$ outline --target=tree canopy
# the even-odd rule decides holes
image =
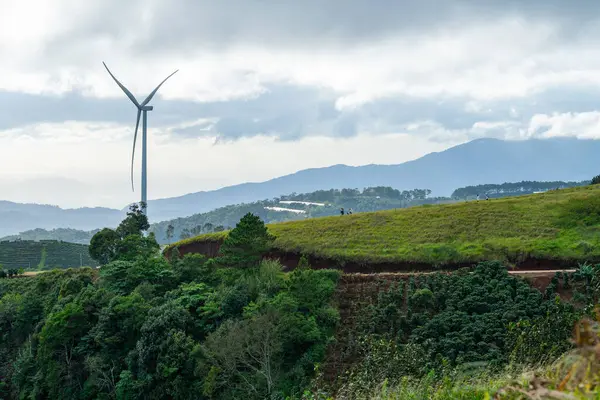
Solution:
[[[262,255],[268,252],[274,239],[272,235],[268,233],[267,229],[263,221],[257,216],[247,212],[241,219],[233,230],[229,234],[219,249],[220,256],[218,260],[223,265],[242,268],[254,267],[258,265],[262,259]]]

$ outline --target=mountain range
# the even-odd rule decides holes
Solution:
[[[600,150],[600,141],[565,138],[552,138],[521,141],[504,141],[496,139],[479,139],[439,152],[431,153],[415,160],[395,165],[372,165],[358,166],[334,165],[329,167],[307,169],[264,182],[239,184],[211,191],[204,191],[177,197],[149,201],[149,216],[152,221],[161,221],[208,211],[225,205],[252,202],[295,192],[304,193],[318,190],[383,186],[389,186],[402,190],[425,188],[432,190],[432,196],[450,196],[455,188],[471,185],[516,182],[524,180],[541,181],[583,181],[600,173],[600,166],[597,161]]]
[[[415,160],[395,165],[372,165],[358,166],[336,165],[328,167],[307,169],[263,182],[238,184],[211,191],[203,191],[170,198],[150,200],[148,206],[150,222],[157,222],[209,211],[227,205],[252,202],[279,196],[283,194],[312,192],[317,190],[382,186],[389,186],[402,190],[419,188],[430,189],[432,196],[450,196],[453,190],[462,186],[511,182],[526,180],[545,181],[582,181],[600,174],[597,158],[600,153],[600,141],[565,138],[553,138],[518,141],[505,141],[494,139],[480,139],[456,146],[441,152],[431,153]],[[105,208],[62,209],[56,206],[32,204],[23,204],[0,201],[0,236],[15,234],[25,230],[40,228],[46,229],[69,228],[84,230],[116,226],[123,217],[127,208],[120,210]]]

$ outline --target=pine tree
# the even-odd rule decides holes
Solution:
[[[174,234],[174,226],[171,224],[170,223],[167,227],[166,232],[166,236],[169,243],[171,243],[171,239],[173,238]]]
[[[249,268],[257,266],[262,259],[262,256],[270,250],[274,237],[268,233],[267,229],[263,221],[257,216],[251,213],[247,213],[238,223],[235,228],[231,230],[221,246],[219,251],[221,256],[218,259],[219,263],[225,266],[241,268]]]

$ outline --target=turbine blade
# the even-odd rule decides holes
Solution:
[[[124,85],[120,83],[117,79],[111,72],[105,63],[103,62],[104,65],[106,69],[113,79],[117,84],[123,91],[132,102],[133,102],[139,109],[140,105],[134,96]]]
[[[132,154],[131,171],[131,177],[132,191],[134,191],[134,160],[136,143],[137,135],[140,120],[141,112],[141,111],[138,107],[136,125],[135,130],[134,137]]]
[[[167,80],[177,72],[179,71],[177,70],[176,70],[161,82],[148,96],[142,103],[141,105],[142,107],[148,104],[159,89]]]

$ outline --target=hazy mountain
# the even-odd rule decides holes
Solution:
[[[481,139],[451,148],[442,152],[429,154],[416,160],[396,165],[370,165],[355,167],[339,165],[323,168],[308,169],[260,183],[245,183],[216,190],[193,193],[177,197],[149,201],[149,216],[152,223],[206,212],[232,204],[249,203],[293,193],[307,193],[319,190],[350,188],[361,189],[374,186],[389,186],[402,190],[425,188],[432,190],[431,196],[450,196],[453,190],[460,187],[483,184],[499,184],[526,180],[537,181],[584,181],[600,173],[600,165],[597,161],[597,156],[600,152],[600,141],[557,138],[544,140],[504,141],[493,139]],[[116,227],[125,214],[126,209],[120,210],[101,208],[62,209],[56,206],[33,204],[21,204],[0,200],[0,237],[39,228],[45,229],[68,228],[88,231],[104,227]],[[40,236],[40,231],[32,234]]]
[[[57,206],[34,204],[24,204],[5,201],[0,201],[0,236],[12,235],[25,231],[37,228],[47,229],[64,228],[69,228],[83,230],[90,230],[103,227],[112,227],[118,225],[124,216],[124,212],[119,210],[99,207],[91,208],[63,209]]]
[[[441,152],[429,154],[416,160],[396,165],[370,165],[354,167],[342,165],[304,170],[264,182],[235,185],[212,191],[204,191],[177,197],[149,201],[149,216],[153,222],[181,217],[209,211],[226,205],[252,202],[294,192],[303,193],[332,188],[362,188],[372,186],[389,186],[403,190],[418,188],[430,188],[433,196],[449,196],[455,188],[470,185],[515,182],[526,180],[545,181],[579,181],[588,179],[600,173],[600,166],[596,160],[600,151],[600,141],[562,138],[539,140],[515,141],[503,141],[495,139],[481,139],[457,146]]]
[[[98,232],[98,229],[87,231],[68,228],[58,228],[49,230],[38,228],[35,229],[23,231],[18,234],[7,236],[0,238],[0,241],[13,241],[17,240],[30,241],[38,241],[53,240],[81,244],[89,244],[94,234]]]

